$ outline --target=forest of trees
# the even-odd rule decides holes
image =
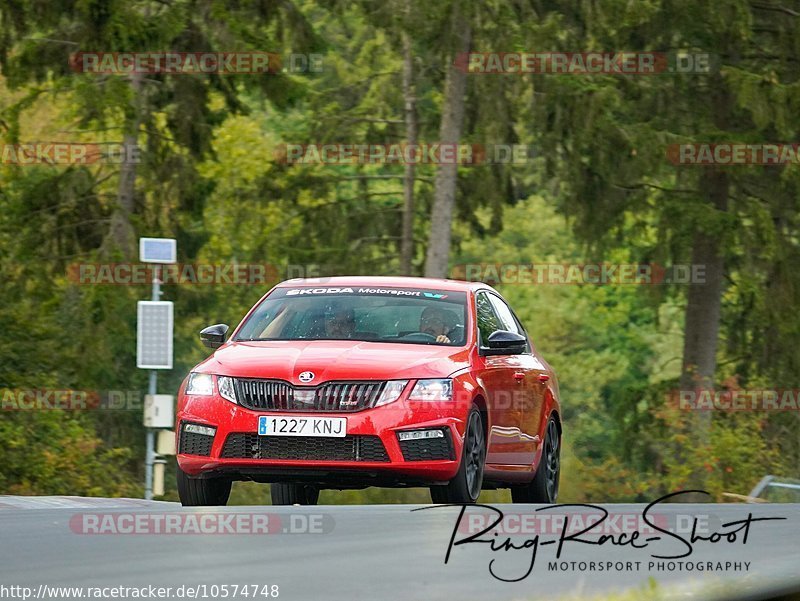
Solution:
[[[149,297],[149,285],[84,285],[70,275],[79,264],[136,262],[138,236],[175,237],[181,264],[270,264],[274,281],[292,276],[349,274],[455,276],[464,263],[541,264],[702,265],[701,284],[498,285],[560,377],[566,447],[561,501],[634,501],[689,485],[703,486],[719,499],[723,491],[745,493],[766,473],[800,477],[800,411],[679,411],[668,400],[668,391],[694,388],[791,390],[800,388],[800,356],[793,347],[800,334],[800,164],[707,166],[676,165],[667,157],[670,145],[698,143],[798,143],[800,133],[800,13],[771,0],[507,1],[106,0],[0,0],[0,143],[64,142],[119,145],[140,151],[140,161],[23,165],[0,161],[0,332],[0,387],[6,400],[16,390],[140,391],[147,389],[147,373],[136,368],[136,301]],[[0,425],[0,494],[142,495],[144,434],[140,410],[28,411],[5,406]],[[706,72],[639,74],[476,74],[463,67],[465,52],[549,52],[630,51],[710,56]],[[256,74],[81,73],[74,68],[75,52],[265,52],[309,58],[316,67]],[[163,298],[176,302],[175,368],[161,375],[160,392],[175,393],[186,372],[207,354],[196,333],[209,323],[236,323],[268,287],[260,285],[165,284]],[[529,160],[481,164],[297,163],[284,160],[287,143],[525,145]],[[324,492],[322,502],[424,501],[425,490]],[[264,502],[269,489],[235,485],[233,502]]]

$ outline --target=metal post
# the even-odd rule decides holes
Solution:
[[[153,428],[146,428],[146,435],[145,482],[145,500],[152,500],[153,496],[153,468],[155,455],[154,448],[154,442],[155,434]],[[149,376],[149,395],[156,394],[157,374],[156,370],[151,370]]]
[[[145,479],[145,500],[152,500],[153,496],[153,468],[155,457],[155,431],[151,428],[146,428],[146,435]],[[152,289],[152,301],[158,301],[161,295],[160,288],[160,266],[156,265],[153,272]],[[149,374],[149,381],[148,394],[153,395],[157,394],[157,370],[151,370]]]

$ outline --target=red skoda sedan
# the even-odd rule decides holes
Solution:
[[[426,486],[434,503],[475,503],[482,489],[509,487],[515,502],[556,502],[558,492],[561,425],[558,385],[553,370],[535,349],[515,313],[495,290],[485,284],[420,278],[340,277],[285,281],[274,288],[258,302],[226,341],[228,325],[213,325],[200,332],[201,340],[215,352],[191,371],[180,388],[177,419],[178,489],[183,505],[225,505],[234,479],[271,483],[273,504],[316,504],[321,489],[363,488],[370,486]]]

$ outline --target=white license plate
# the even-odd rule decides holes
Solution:
[[[261,415],[258,421],[258,434],[265,436],[308,436],[331,437],[346,437],[346,418],[332,417],[306,417],[271,415],[267,416]]]

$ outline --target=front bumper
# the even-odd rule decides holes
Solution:
[[[425,485],[447,482],[455,476],[461,456],[466,420],[470,405],[465,403],[409,402],[402,398],[386,405],[356,412],[334,412],[260,411],[243,408],[218,396],[181,395],[176,430],[179,467],[192,477],[228,477],[234,479],[274,482],[316,482],[332,487],[353,488],[373,485],[382,486]],[[328,448],[341,448],[341,439],[324,439],[306,440],[315,447],[314,459],[230,458],[232,444],[226,448],[226,440],[241,442],[243,434],[249,444],[259,444],[263,438],[270,438],[269,443],[278,443],[284,452],[287,445],[295,449],[304,439],[283,437],[257,437],[258,415],[274,415],[303,417],[316,416],[347,418],[347,436],[369,438],[370,445],[358,446],[359,451],[369,446],[370,452],[364,452],[355,460],[324,456]],[[405,456],[397,435],[401,430],[440,429],[445,433],[449,451],[447,459],[426,460],[404,443]],[[211,444],[181,448],[181,430],[184,422],[214,427],[216,431]],[[385,453],[373,452],[382,444]]]

